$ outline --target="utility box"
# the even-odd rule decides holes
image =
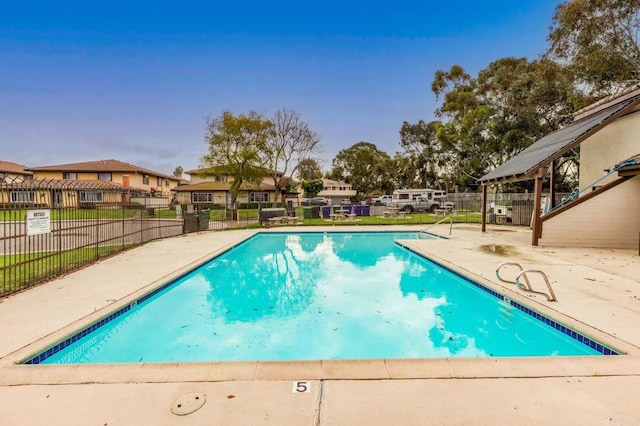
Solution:
[[[197,213],[183,213],[183,233],[190,233],[194,232],[205,231],[209,229],[210,210],[204,210]]]

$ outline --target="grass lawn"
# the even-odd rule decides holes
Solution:
[[[451,215],[445,216],[426,213],[414,213],[406,215],[404,218],[399,218],[375,216],[358,216],[356,222],[350,221],[333,222],[323,218],[315,219],[303,219],[302,223],[309,226],[328,225],[328,224],[337,225],[393,225],[404,224],[408,225],[423,224],[427,225],[432,224],[444,219],[446,217],[450,217],[454,223],[481,223],[481,213],[467,212],[460,212],[456,215]]]
[[[231,212],[226,210],[210,210],[209,213],[210,220],[216,221],[229,220]],[[238,210],[238,217],[240,221],[251,219],[257,219],[259,215],[257,209],[247,209],[243,210]],[[170,209],[156,209],[153,215],[157,218],[170,219],[175,219],[177,218],[175,210]]]
[[[85,264],[90,263],[108,255],[124,250],[134,244],[130,244],[123,247],[123,245],[82,248],[66,251],[62,253],[38,252],[0,256],[0,295],[16,291],[25,286],[57,276],[62,272],[76,269]]]

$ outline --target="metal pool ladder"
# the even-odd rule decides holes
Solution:
[[[450,225],[449,231],[449,235],[451,235],[453,222],[451,217],[447,216],[437,222],[432,224],[426,228],[420,231],[419,230],[418,236],[420,239],[422,234],[425,234],[430,235],[427,231],[431,228],[448,220]]]
[[[515,283],[516,287],[521,290],[545,296],[548,301],[557,301],[557,299],[547,276],[542,270],[525,270],[519,263],[513,262],[503,262],[496,269],[496,276],[500,281],[511,284]],[[530,282],[527,276],[528,273],[533,273],[541,275],[544,278],[549,294],[539,291],[533,290]],[[516,276],[514,282],[503,279],[500,275],[500,269],[505,266],[516,266],[520,271]],[[523,282],[519,282],[522,277]]]

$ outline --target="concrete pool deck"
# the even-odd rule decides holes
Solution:
[[[257,232],[249,230],[208,233],[155,241],[43,285],[0,301],[0,424],[22,425],[47,424],[291,424],[640,424],[640,290],[640,257],[636,251],[624,250],[550,248],[530,247],[530,230],[507,227],[491,227],[483,235],[475,225],[455,225],[450,239],[409,241],[405,246],[475,279],[504,294],[624,352],[629,355],[605,357],[514,358],[279,362],[98,365],[14,365],[20,360],[145,293]],[[559,302],[547,302],[544,297],[527,295],[495,278],[495,268],[504,261],[520,262],[527,269],[542,269],[549,277]],[[207,396],[203,408],[189,415],[180,417],[170,413],[171,405],[178,397],[195,391]],[[330,227],[278,228],[274,231],[415,230],[423,227]],[[310,393],[293,393],[294,381],[310,380]],[[431,230],[446,236],[449,227],[437,226]],[[537,289],[541,286],[533,276],[532,283]]]

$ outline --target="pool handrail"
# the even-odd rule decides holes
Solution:
[[[431,228],[437,225],[442,223],[447,220],[449,220],[450,226],[449,231],[449,235],[451,235],[453,222],[452,218],[449,216],[447,216],[442,219],[432,224],[426,228],[420,231],[419,231],[418,235],[419,239],[423,233],[425,234],[429,234],[427,231]]]
[[[502,262],[496,269],[496,275],[497,279],[503,282],[511,284],[515,284],[517,288],[526,292],[529,292],[545,296],[548,301],[557,301],[557,299],[547,276],[544,272],[540,270],[524,269],[519,263],[513,262]],[[549,294],[539,291],[533,289],[528,279],[527,274],[530,273],[537,273],[543,277],[547,287]],[[520,269],[513,282],[502,278],[500,274],[500,269],[505,266],[515,266]],[[524,283],[519,282],[521,278],[524,279]]]

